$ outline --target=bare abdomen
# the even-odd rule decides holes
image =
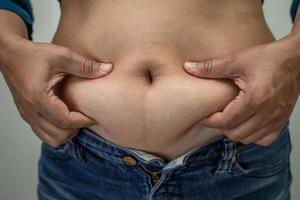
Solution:
[[[198,124],[199,120],[217,111],[221,111],[229,101],[230,101],[237,95],[238,91],[232,82],[228,80],[213,80],[197,78],[188,74],[183,70],[182,65],[176,64],[177,58],[166,58],[162,57],[164,64],[157,63],[157,66],[150,66],[145,64],[145,74],[140,70],[143,66],[136,66],[135,62],[128,67],[125,61],[115,65],[114,71],[110,74],[102,78],[91,80],[87,80],[73,77],[66,80],[62,91],[62,98],[75,110],[80,111],[91,117],[97,121],[98,125],[89,128],[106,139],[119,145],[135,149],[143,150],[163,156],[171,157],[183,153],[193,147],[206,142],[210,139],[221,134],[218,130],[203,127]],[[149,70],[151,75],[151,81],[149,81]],[[155,67],[154,71],[151,67]]]
[[[179,0],[150,2],[146,1],[108,1],[103,0],[95,1],[71,1],[65,0],[63,5],[61,21],[53,42],[60,45],[69,47],[81,54],[95,60],[114,63],[114,70],[107,76],[93,80],[70,77],[63,84],[61,98],[73,109],[82,112],[96,120],[99,124],[88,128],[106,139],[121,146],[142,150],[169,158],[173,158],[185,152],[198,145],[203,144],[222,133],[218,130],[200,126],[198,122],[203,118],[217,111],[221,111],[237,94],[238,90],[230,80],[224,80],[200,79],[186,73],[183,68],[184,61],[196,61],[229,55],[252,46],[273,41],[274,39],[264,21],[260,6],[260,1],[243,1],[233,0],[215,1],[205,0],[185,1]]]

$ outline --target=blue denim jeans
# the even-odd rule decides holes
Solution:
[[[231,200],[235,199],[250,200],[290,200],[290,187],[292,180],[290,169],[290,160],[291,146],[288,122],[282,130],[275,142],[266,147],[253,144],[245,145],[239,142],[234,142],[223,135],[204,145],[195,148],[174,160],[167,162],[160,157],[141,151],[137,151],[114,144],[96,135],[87,129],[80,129],[79,134],[67,143],[56,148],[43,143],[39,165],[39,173],[38,194],[39,200]]]

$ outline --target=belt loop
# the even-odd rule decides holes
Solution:
[[[226,172],[230,172],[235,160],[236,160],[237,144],[237,142],[231,140],[227,137],[224,137],[223,139],[223,143],[222,158],[218,164],[217,170],[215,172],[216,175],[220,174],[224,174]]]

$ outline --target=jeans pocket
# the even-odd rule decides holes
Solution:
[[[74,142],[74,139],[72,139],[70,140],[64,144],[61,145],[57,147],[53,147],[46,143],[42,143],[41,151],[42,155],[52,159],[59,160],[67,160],[80,157],[79,156],[79,150],[78,150],[76,142]]]
[[[236,158],[233,164],[233,169],[239,173],[249,177],[266,177],[274,175],[280,172],[289,166],[290,160],[291,147],[289,130],[287,126],[282,130],[279,136],[271,145],[267,146],[262,146],[254,144],[250,144],[248,148],[242,148],[241,150],[237,149]]]

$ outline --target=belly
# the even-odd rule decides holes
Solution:
[[[207,128],[200,125],[199,121],[206,116],[214,112],[222,110],[226,104],[234,98],[238,91],[230,80],[212,80],[200,79],[185,73],[182,67],[182,62],[174,62],[178,57],[168,58],[163,55],[162,60],[164,64],[158,63],[152,64],[159,69],[164,69],[159,73],[152,75],[152,81],[149,81],[149,71],[143,73],[139,71],[140,67],[145,67],[145,70],[149,70],[150,66],[146,64],[143,65],[122,61],[115,63],[115,69],[112,73],[105,77],[93,80],[89,80],[73,77],[66,79],[63,84],[62,99],[74,110],[80,111],[93,118],[98,124],[88,128],[112,142],[130,148],[142,150],[162,156],[169,157],[176,156],[199,144],[204,143],[217,136],[221,135],[219,130]],[[133,69],[137,69],[134,73]]]
[[[126,147],[146,151],[170,159],[174,158],[196,146],[206,143],[222,134],[219,130],[201,126],[198,121],[215,112],[220,111],[238,94],[238,89],[231,80],[219,79],[201,79],[188,74],[184,71],[183,66],[184,61],[193,60],[200,60],[227,55],[251,46],[267,42],[273,39],[262,19],[257,19],[254,36],[253,27],[248,27],[243,25],[243,29],[238,30],[232,24],[236,19],[230,16],[226,22],[229,28],[217,23],[214,15],[210,25],[206,14],[200,15],[183,12],[189,8],[193,11],[193,6],[191,2],[204,4],[209,7],[207,1],[191,1],[187,3],[179,0],[172,3],[145,3],[122,3],[123,1],[114,4],[109,1],[88,1],[89,5],[81,6],[81,13],[89,9],[89,17],[79,17],[75,20],[76,7],[68,10],[71,5],[65,0],[60,25],[53,40],[53,43],[69,47],[81,54],[98,61],[110,62],[114,63],[114,70],[108,75],[102,78],[90,80],[71,76],[66,78],[61,85],[59,95],[69,106],[73,110],[79,111],[93,118],[98,123],[88,128],[95,133],[116,144]],[[71,30],[81,25],[81,29]],[[201,29],[200,24],[208,26]],[[227,32],[235,28],[235,32]],[[183,13],[179,18],[178,12]],[[174,9],[166,9],[170,6]]]

